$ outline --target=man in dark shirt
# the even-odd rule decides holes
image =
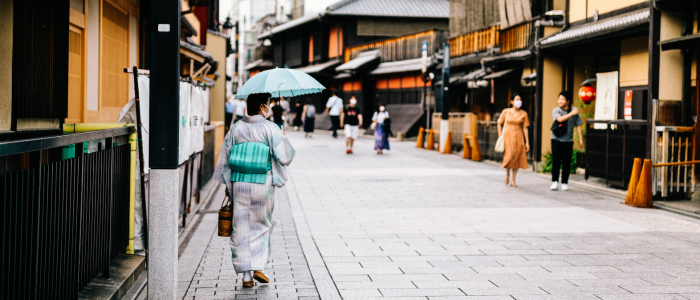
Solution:
[[[280,101],[278,97],[273,100],[273,106],[271,107],[272,113],[273,122],[278,125],[282,130],[283,127],[283,121],[282,116],[284,112],[284,108],[280,105]]]
[[[346,154],[353,154],[352,148],[354,144],[354,140],[358,138],[359,134],[359,127],[362,126],[362,117],[360,109],[356,105],[358,100],[353,96],[349,101],[350,105],[345,108],[340,116],[340,126],[344,128],[346,139]]]

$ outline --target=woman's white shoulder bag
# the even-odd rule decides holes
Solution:
[[[507,125],[507,121],[509,113],[509,110],[507,110],[503,128],[502,127],[501,137],[500,135],[494,147],[494,151],[499,153],[503,153],[505,149],[504,146],[504,142],[505,130]]]

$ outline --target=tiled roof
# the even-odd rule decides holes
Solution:
[[[576,40],[581,37],[588,37],[618,31],[641,24],[648,22],[650,14],[649,8],[605,19],[585,25],[578,26],[546,38],[540,41],[540,45],[545,46],[563,43],[570,41]]]
[[[395,0],[345,0],[328,7],[326,14],[333,15],[364,16],[391,17],[437,18],[449,18],[449,0],[403,0],[399,1]]]
[[[533,55],[532,51],[528,49],[524,50],[513,52],[496,56],[483,58],[481,61],[484,66],[486,67],[500,63],[505,62],[526,60],[532,57]]]
[[[304,16],[287,22],[273,28],[269,31],[267,31],[257,36],[258,39],[266,38],[276,33],[284,31],[295,27],[304,24],[320,19],[320,14],[309,14],[311,15]]]
[[[314,65],[310,65],[305,67],[297,68],[296,70],[304,72],[308,74],[313,74],[320,73],[326,71],[330,69],[332,70],[335,67],[341,64],[343,62],[340,60],[332,60],[327,62]]]
[[[418,71],[422,70],[422,58],[413,59],[400,61],[387,62],[379,64],[377,68],[370,73],[374,75],[396,73]]]
[[[336,68],[337,73],[338,72],[346,71],[350,72],[373,62],[379,62],[380,56],[380,50],[371,50],[369,51],[363,52],[358,55],[358,57],[343,64]]]
[[[273,62],[269,60],[260,59],[248,64],[247,63],[244,69],[247,70],[249,70],[255,68],[271,68],[275,66],[274,62]]]

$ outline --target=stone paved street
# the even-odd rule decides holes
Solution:
[[[284,189],[278,190],[274,218],[279,222],[273,234],[273,262],[268,272],[274,283],[240,291],[240,278],[233,273],[227,239],[216,237],[216,214],[206,214],[180,261],[180,288],[186,299],[253,299],[368,299],[393,297],[397,299],[700,299],[700,221],[659,210],[637,209],[618,204],[620,199],[572,186],[570,191],[548,191],[549,181],[536,174],[521,172],[518,177],[519,189],[503,185],[504,171],[498,166],[464,160],[458,155],[444,155],[415,148],[412,142],[392,142],[392,150],[381,156],[372,151],[373,139],[357,140],[354,155],[345,155],[343,140],[320,133],[306,140],[300,132],[287,132],[298,153],[290,169],[292,179]]]

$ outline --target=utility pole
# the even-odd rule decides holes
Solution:
[[[440,152],[443,152],[447,144],[448,132],[450,131],[449,124],[449,96],[450,74],[450,45],[446,41],[443,45],[443,49],[442,80],[442,114],[440,132]]]
[[[179,139],[180,63],[180,18],[181,10],[180,1],[164,0],[151,0],[151,61],[150,78],[151,82],[150,95],[150,178],[148,220],[149,251],[148,256],[148,299],[176,299],[177,294],[178,226],[178,208],[177,204],[179,175],[178,167],[179,159]]]
[[[426,39],[422,43],[422,80],[424,81],[423,102],[422,100],[424,106],[426,118],[426,125],[425,129],[429,129],[429,114],[430,104],[427,98],[427,83],[429,79],[427,75],[427,70],[428,62],[427,51],[428,43]]]

